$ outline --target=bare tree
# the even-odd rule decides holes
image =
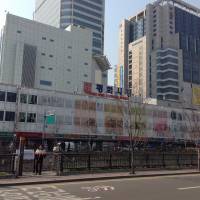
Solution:
[[[130,147],[129,148],[131,156],[131,168],[130,173],[133,174],[135,173],[135,169],[134,156],[136,146],[140,143],[142,138],[144,135],[145,126],[146,126],[144,115],[145,113],[145,103],[147,103],[148,102],[140,97],[136,97],[129,94],[128,101],[120,100],[118,102],[120,110],[119,113],[121,113],[123,117],[124,128],[124,132],[128,132],[129,139],[130,145],[129,143]]]

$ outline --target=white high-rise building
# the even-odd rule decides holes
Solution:
[[[104,44],[104,26],[105,4],[105,0],[36,0],[35,5],[34,20],[54,26],[58,28],[64,29],[71,24],[78,25],[89,28],[93,31],[93,50],[92,48],[94,54],[103,54]]]
[[[89,82],[103,84],[107,81],[107,78],[102,79],[102,73],[106,71],[109,67],[109,63],[105,57],[101,55],[99,56],[94,56],[92,52],[92,31],[89,29],[71,25],[66,28],[65,30],[56,28],[48,25],[8,14],[6,20],[6,24],[2,32],[2,36],[0,52],[0,82],[17,85],[25,87],[63,91],[72,92],[81,92],[82,88],[83,82]]]

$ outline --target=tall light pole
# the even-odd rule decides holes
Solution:
[[[130,174],[135,174],[134,159],[134,149],[133,140],[132,125],[132,119],[131,104],[131,90],[128,90],[128,124],[129,140],[130,146],[129,150],[130,148],[131,160],[131,167]]]

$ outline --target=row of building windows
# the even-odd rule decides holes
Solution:
[[[95,5],[84,0],[75,0],[74,4],[75,3],[76,3],[80,5],[85,6],[92,9],[99,11],[102,11],[103,10],[102,6],[98,5],[100,4],[96,5]]]
[[[169,49],[165,51],[158,51],[157,53],[157,57],[164,57],[170,55],[177,57],[178,57],[178,53],[179,52],[175,51]]]
[[[51,67],[49,67],[48,70],[52,71],[54,69]],[[41,69],[45,69],[45,66],[40,66]]]
[[[0,111],[0,121],[15,121],[15,112],[9,111]]]
[[[77,17],[81,19],[84,19],[90,22],[101,25],[102,23],[102,21],[100,20],[95,19],[91,17],[89,17],[85,15],[78,12],[75,12],[74,10],[73,15],[75,17]]]
[[[178,95],[168,94],[166,95],[158,95],[157,98],[159,100],[171,100],[175,101],[179,100],[179,96]]]
[[[56,116],[56,123],[59,124],[73,125],[77,126],[90,127],[97,127],[95,126],[101,127],[105,127],[103,126],[110,127],[117,127],[119,128],[125,126],[123,119],[111,117],[107,117],[104,119],[98,119],[90,117],[81,117],[83,118],[76,116],[75,117],[69,116],[62,116],[58,115],[60,116]],[[44,123],[44,115],[33,113],[19,112],[18,118],[17,121],[23,123]],[[189,114],[182,115],[181,113],[174,111],[169,112],[169,117],[174,121],[180,121],[187,120],[187,115],[194,121],[200,121],[200,117],[198,115],[194,115],[190,116]],[[15,112],[9,111],[0,111],[0,121],[14,122],[16,117]],[[167,112],[162,112],[161,110],[160,114],[158,111],[158,113],[154,112],[152,116],[154,118],[167,118]],[[173,96],[168,95],[168,97],[166,94],[165,98],[169,98],[174,97],[172,98],[176,98],[179,96],[173,95]],[[159,96],[160,100],[164,96]]]
[[[17,30],[17,33],[21,34],[23,32],[21,30]],[[44,36],[43,35],[42,40],[46,40],[48,39]],[[55,40],[51,38],[49,40],[50,42],[54,42]]]
[[[157,75],[157,79],[169,79],[167,78],[171,79],[169,78],[174,79],[178,79],[178,73],[176,72],[169,71],[167,72],[158,72]]]
[[[95,38],[93,38],[93,46],[99,48],[103,47],[102,46],[102,44],[101,40],[99,40]]]
[[[167,80],[169,81],[159,81],[157,82],[157,86],[168,86],[169,85],[174,86],[178,86],[179,85],[177,81]]]
[[[161,71],[167,70],[171,70],[169,69],[174,70],[178,71],[176,70],[178,70],[178,65],[167,64],[167,65],[162,66],[158,65],[157,68],[157,70],[163,70]]]
[[[19,113],[18,122],[20,122],[35,123],[36,123],[36,113],[29,113],[21,112]]]
[[[178,59],[177,58],[168,57],[166,58],[165,58],[161,59],[163,58],[158,58],[157,60],[157,64],[164,64],[168,62],[169,62],[173,63],[178,64]]]
[[[81,25],[81,26],[90,28],[96,31],[100,31],[99,32],[101,31],[101,27],[96,26],[80,20],[78,19],[74,19],[72,20],[71,18],[61,18],[60,20],[61,24],[71,24],[73,20],[73,23],[76,24]],[[67,27],[64,25],[62,25],[62,27]]]
[[[15,94],[17,93],[11,92],[0,91],[0,101],[12,102],[16,102],[17,95]]]
[[[42,52],[41,54],[42,56],[46,56],[46,53]],[[48,54],[50,55],[48,56],[52,58],[54,56],[52,54]]]
[[[72,21],[76,24],[82,25],[82,26],[90,28],[97,31],[101,31],[103,29],[101,27],[93,25],[83,21],[76,19],[75,19]]]
[[[200,84],[200,57],[193,56],[189,55],[186,55],[184,52],[183,61],[183,80],[187,82],[195,83],[196,84]]]
[[[173,92],[174,93],[178,93],[179,91],[179,89],[171,87],[166,87],[168,88],[157,88],[157,93],[169,93]]]
[[[99,18],[102,18],[102,14],[101,14],[97,12],[94,11],[96,10],[91,10],[83,7],[76,4],[74,4],[73,7],[74,10],[76,10],[80,11],[84,13],[86,13]],[[61,10],[62,16],[64,16],[66,11],[64,10],[67,9],[72,9],[72,5],[71,3],[69,4],[61,4]],[[71,14],[70,15],[71,17]]]
[[[43,40],[47,40],[47,38],[43,36],[42,39]],[[50,42],[54,42],[54,39],[49,39]]]

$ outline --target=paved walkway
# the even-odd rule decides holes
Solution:
[[[44,172],[41,176],[28,173],[26,174],[25,172],[24,176],[16,179],[0,179],[0,187],[5,186],[29,185],[36,184],[58,183],[65,182],[76,182],[85,181],[113,179],[125,178],[144,177],[162,176],[173,175],[194,174],[200,174],[197,170],[191,169],[193,170],[190,169],[186,170],[170,170],[150,171],[136,171],[136,174],[132,175],[127,172],[123,172],[105,173],[82,174],[75,175],[61,176],[56,176],[55,173],[51,172]]]

